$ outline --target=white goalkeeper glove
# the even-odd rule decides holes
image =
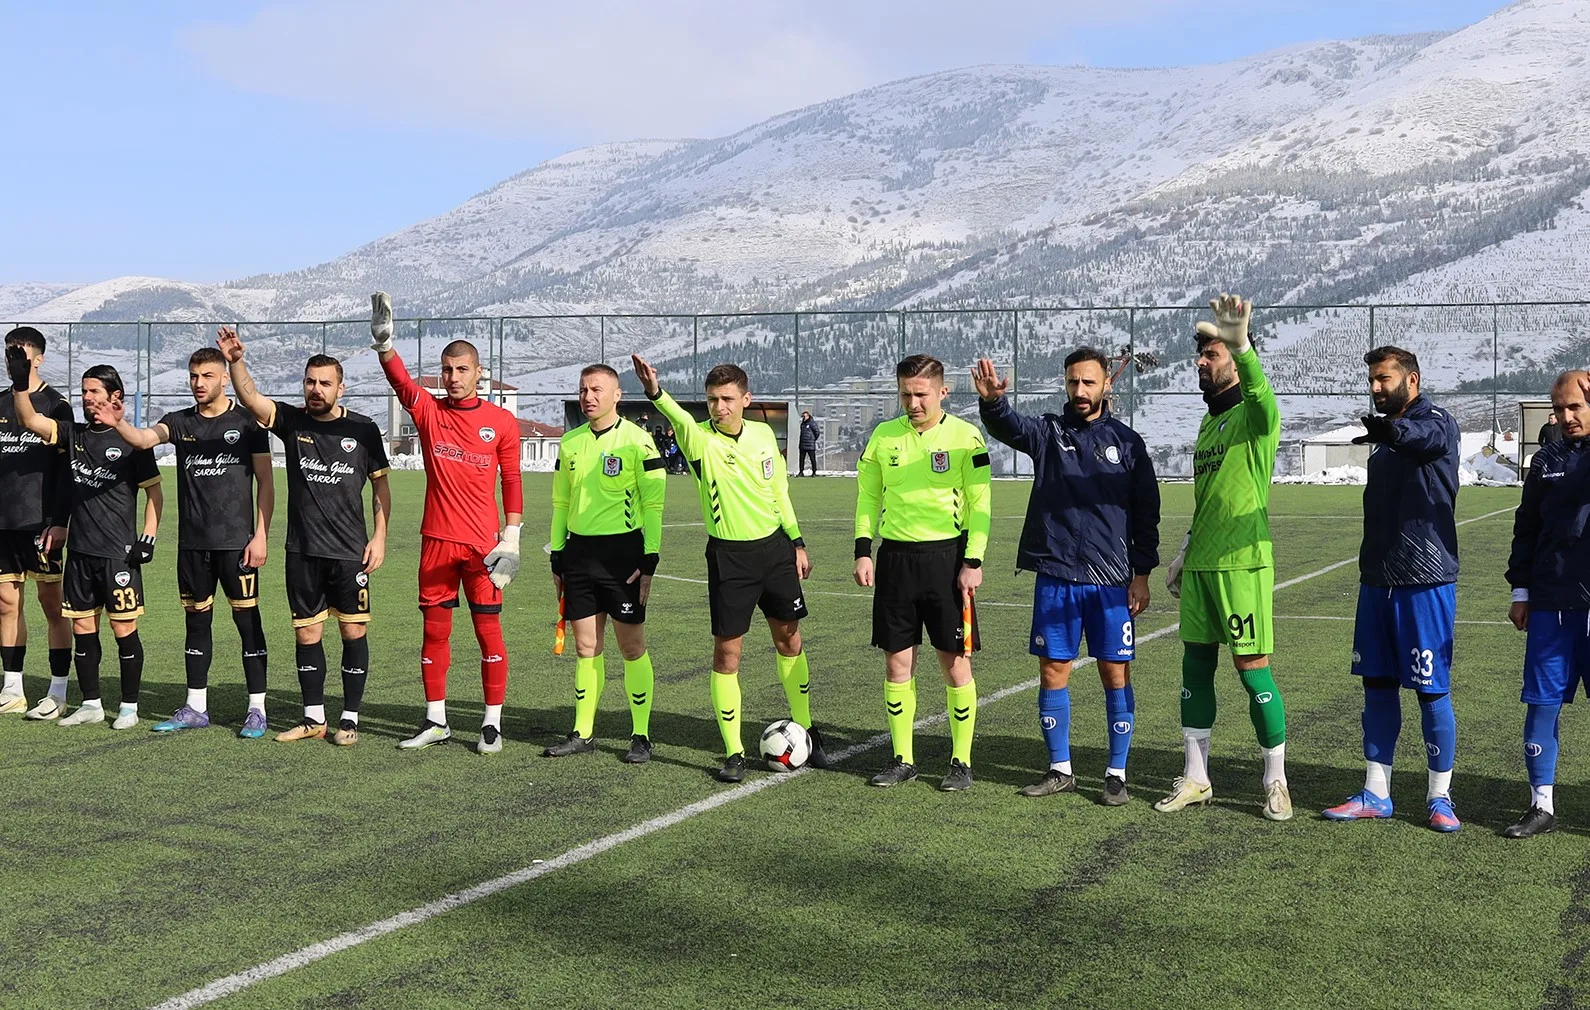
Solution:
[[[1185,536],[1179,552],[1167,568],[1166,583],[1167,589],[1173,598],[1179,599],[1181,595],[1181,585],[1183,568],[1185,563],[1185,557],[1190,537],[1190,533]]]
[[[1251,301],[1245,301],[1240,295],[1223,294],[1209,302],[1215,316],[1215,322],[1200,321],[1195,328],[1200,336],[1217,339],[1225,343],[1232,354],[1238,354],[1250,348],[1249,330],[1252,308]]]
[[[490,579],[499,590],[507,587],[517,575],[520,564],[520,526],[514,525],[505,527],[501,533],[498,545],[484,558],[484,563],[490,572]]]
[[[392,351],[394,330],[392,305],[389,295],[384,292],[376,292],[371,297],[372,310],[371,321],[372,349],[378,352]]]

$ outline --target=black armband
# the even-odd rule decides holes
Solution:
[[[648,577],[655,575],[657,569],[660,561],[660,554],[656,553],[648,553],[643,555],[640,567],[641,574]]]
[[[854,555],[856,559],[867,558],[871,558],[871,547],[872,543],[871,538],[859,537],[855,539],[854,550]]]
[[[563,573],[562,554],[562,550],[550,551],[550,559],[552,574],[561,576]]]
[[[792,538],[792,544],[795,548],[804,549],[806,545],[803,537]]]
[[[967,558],[962,560],[962,565],[967,568],[974,569],[980,569],[983,563],[981,559],[975,559]]]

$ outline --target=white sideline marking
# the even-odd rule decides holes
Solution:
[[[433,901],[292,952],[158,1003],[152,1010],[191,1010],[237,993],[257,983],[274,978],[398,930],[425,921],[561,869],[587,861],[618,846],[676,825],[686,820],[773,787],[795,780],[812,770],[807,767],[787,775],[770,774],[597,839],[546,860],[447,895]],[[835,753],[831,758],[836,764],[890,743],[889,733],[881,733]],[[1038,687],[1039,678],[1031,678],[979,698],[979,705],[991,704]],[[1354,557],[1277,585],[1276,590],[1299,584],[1356,562]],[[1179,631],[1179,621],[1136,639],[1146,643]],[[913,728],[922,729],[947,721],[947,713],[938,713],[916,721]],[[1504,509],[1457,523],[1461,526],[1512,511]],[[1092,658],[1082,657],[1076,663],[1077,669],[1091,664]],[[705,582],[700,580],[661,576],[688,582]]]

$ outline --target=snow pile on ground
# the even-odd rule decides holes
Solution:
[[[1332,485],[1364,485],[1367,481],[1367,470],[1363,466],[1345,465],[1302,475],[1293,475],[1278,477],[1273,480],[1273,484]]]

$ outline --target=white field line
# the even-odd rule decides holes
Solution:
[[[812,769],[804,768],[791,774],[764,776],[597,839],[542,861],[292,952],[158,1003],[153,1010],[191,1010],[231,996],[257,983],[274,978],[378,938],[483,899],[564,868],[582,863],[628,842],[662,831],[696,816],[802,777]],[[831,758],[836,764],[888,744],[891,736],[884,732],[836,752]],[[991,704],[1038,687],[1038,678],[1031,678],[979,698],[979,705]],[[1277,585],[1277,590],[1302,583],[1355,562],[1355,557]],[[1138,638],[1137,642],[1148,642],[1173,634],[1180,628],[1177,622]],[[946,721],[947,713],[937,713],[914,722],[915,729],[927,728]],[[1505,509],[1458,523],[1462,526],[1511,511]],[[1077,667],[1087,666],[1092,660],[1080,657]]]

